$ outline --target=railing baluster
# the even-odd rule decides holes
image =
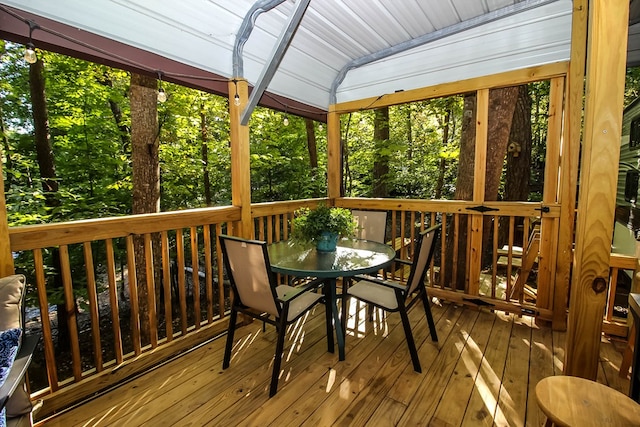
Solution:
[[[152,236],[147,232],[144,236],[145,272],[146,270],[146,283],[143,285],[146,286],[147,306],[147,313],[149,325],[149,336],[151,347],[155,349],[158,345],[157,317],[156,315],[155,284],[155,274],[153,250]]]
[[[222,252],[218,243],[217,237],[222,233],[222,228],[221,224],[216,224],[216,252],[217,272],[218,284],[219,306],[219,313],[220,318],[225,318],[225,302],[224,281],[223,256]]]
[[[191,227],[190,231],[192,275],[193,285],[192,294],[193,292],[195,326],[196,330],[200,329],[201,323],[200,285],[199,274],[198,236],[196,227]]]
[[[163,285],[164,305],[164,311],[166,335],[167,342],[171,342],[173,338],[172,311],[172,285],[170,255],[168,231],[161,231],[161,238],[162,262]]]
[[[57,367],[50,320],[46,286],[45,271],[42,253],[42,249],[38,248],[33,250],[34,262],[36,277],[36,284],[40,310],[45,357],[49,387],[55,392],[59,389],[57,371]]]
[[[181,318],[181,329],[183,337],[187,332],[187,314],[186,291],[185,268],[185,261],[184,238],[182,229],[178,229],[176,232],[176,246],[178,289]]]
[[[73,289],[68,246],[62,244],[59,249],[60,255],[60,263],[65,301],[65,308],[67,315],[68,330],[69,334],[69,339],[71,346],[71,352],[73,364],[73,373],[76,381],[82,380],[82,370],[78,331],[77,326],[76,307]]]
[[[499,243],[499,231],[500,217],[497,215],[493,215],[493,237],[492,264],[491,287],[491,297],[494,298],[496,297],[497,278],[498,247]]]
[[[212,253],[211,230],[209,225],[204,225],[203,228],[204,252],[205,274],[205,288],[207,316],[207,323],[212,323],[213,319],[213,276]]]
[[[96,285],[92,250],[90,242],[84,242],[83,246],[85,266],[87,286],[89,309],[90,316],[95,368],[97,372],[101,372],[103,369],[102,350],[101,344],[100,323],[98,305],[98,299]]]
[[[127,258],[127,268],[131,317],[132,337],[135,355],[137,356],[141,354],[141,339],[140,328],[139,309],[138,294],[136,272],[136,264],[134,247],[133,236],[129,234],[126,238]]]

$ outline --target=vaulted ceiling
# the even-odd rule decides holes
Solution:
[[[7,40],[26,43],[29,36],[28,20],[32,22],[32,37],[36,46],[122,67],[130,70],[155,74],[161,72],[164,79],[223,94],[227,92],[227,80],[246,77],[250,85],[266,89],[259,103],[285,111],[321,119],[331,103],[359,99],[570,59],[572,0],[191,0],[169,1],[145,0],[2,0],[0,10],[0,35]],[[630,64],[640,61],[640,52],[630,44]],[[631,24],[638,20],[633,17],[638,2],[633,0]],[[297,15],[302,16],[296,26]]]

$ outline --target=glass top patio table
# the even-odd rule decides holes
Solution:
[[[389,266],[395,258],[395,249],[385,244],[366,240],[345,238],[338,241],[336,252],[319,252],[313,244],[290,241],[281,241],[267,246],[272,271],[290,276],[326,278],[325,287],[325,294],[327,298],[326,313],[328,324],[333,319],[335,328],[340,360],[345,360],[345,350],[344,333],[338,313],[336,290],[336,277],[349,277],[359,274],[372,273]],[[328,351],[333,353],[333,336],[328,336],[329,346]]]
[[[270,244],[268,250],[272,270],[278,273],[302,277],[311,276],[325,278],[350,277],[355,275],[375,272],[390,265],[394,259],[396,254],[393,248],[385,244],[366,240],[345,238],[338,241],[336,252],[319,252],[313,244],[296,242],[288,240]]]

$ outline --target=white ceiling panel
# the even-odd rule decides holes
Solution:
[[[500,21],[472,29],[396,55],[392,57],[354,70],[349,73],[337,92],[338,102],[342,102],[378,96],[401,90],[406,90],[455,81],[548,63],[568,60],[570,52],[571,4],[570,0],[563,0],[540,8],[506,18]]]
[[[572,0],[312,0],[277,70],[268,84],[267,91],[327,111],[333,83],[348,64],[386,50],[394,55],[348,71],[337,92],[339,102],[467,78],[568,59]],[[243,19],[254,4],[255,0],[56,0],[0,0],[0,3],[100,35],[227,78],[233,78],[232,50]],[[253,86],[257,83],[294,6],[294,0],[287,0],[259,15],[243,50],[244,76]],[[510,8],[517,4],[531,6],[529,10],[463,31],[466,23],[486,17],[502,16],[505,7]],[[435,31],[446,32],[447,36],[408,50],[402,45],[429,35]]]

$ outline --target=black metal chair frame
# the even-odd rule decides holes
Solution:
[[[326,304],[326,296],[321,298],[294,318],[287,321],[290,303],[297,298],[310,290],[322,287],[325,279],[315,279],[295,288],[294,292],[279,299],[276,292],[277,284],[276,275],[271,271],[266,242],[254,240],[248,240],[230,236],[220,235],[219,240],[223,253],[224,264],[228,275],[233,293],[227,338],[223,362],[223,370],[229,367],[237,318],[239,312],[275,326],[278,333],[269,396],[273,396],[277,393],[278,381],[281,365],[281,361],[286,331],[286,327],[296,321],[318,303],[321,302],[325,304],[327,328],[327,341],[333,343],[333,333],[331,319],[331,304]],[[226,240],[234,240],[261,246],[270,283],[271,291],[279,313],[274,320],[267,313],[258,313],[253,309],[242,302],[240,298],[236,283],[227,254]]]
[[[434,342],[438,341],[436,328],[431,310],[426,288],[424,280],[433,256],[435,246],[441,224],[438,224],[420,233],[417,240],[417,245],[418,251],[413,260],[418,260],[420,256],[420,250],[429,250],[425,268],[420,274],[418,285],[416,290],[417,294],[409,302],[409,304],[405,305],[408,297],[408,291],[416,273],[416,265],[415,261],[399,260],[394,261],[411,265],[411,269],[407,284],[402,284],[392,281],[366,275],[355,276],[355,279],[367,281],[390,288],[395,292],[398,307],[393,310],[377,304],[373,301],[368,300],[359,296],[357,298],[367,303],[390,312],[399,312],[401,317],[402,322],[414,369],[417,372],[422,372],[420,363],[408,316],[407,311],[420,299],[423,303],[431,337]],[[422,248],[422,240],[424,236],[431,232],[435,233],[430,248]]]

